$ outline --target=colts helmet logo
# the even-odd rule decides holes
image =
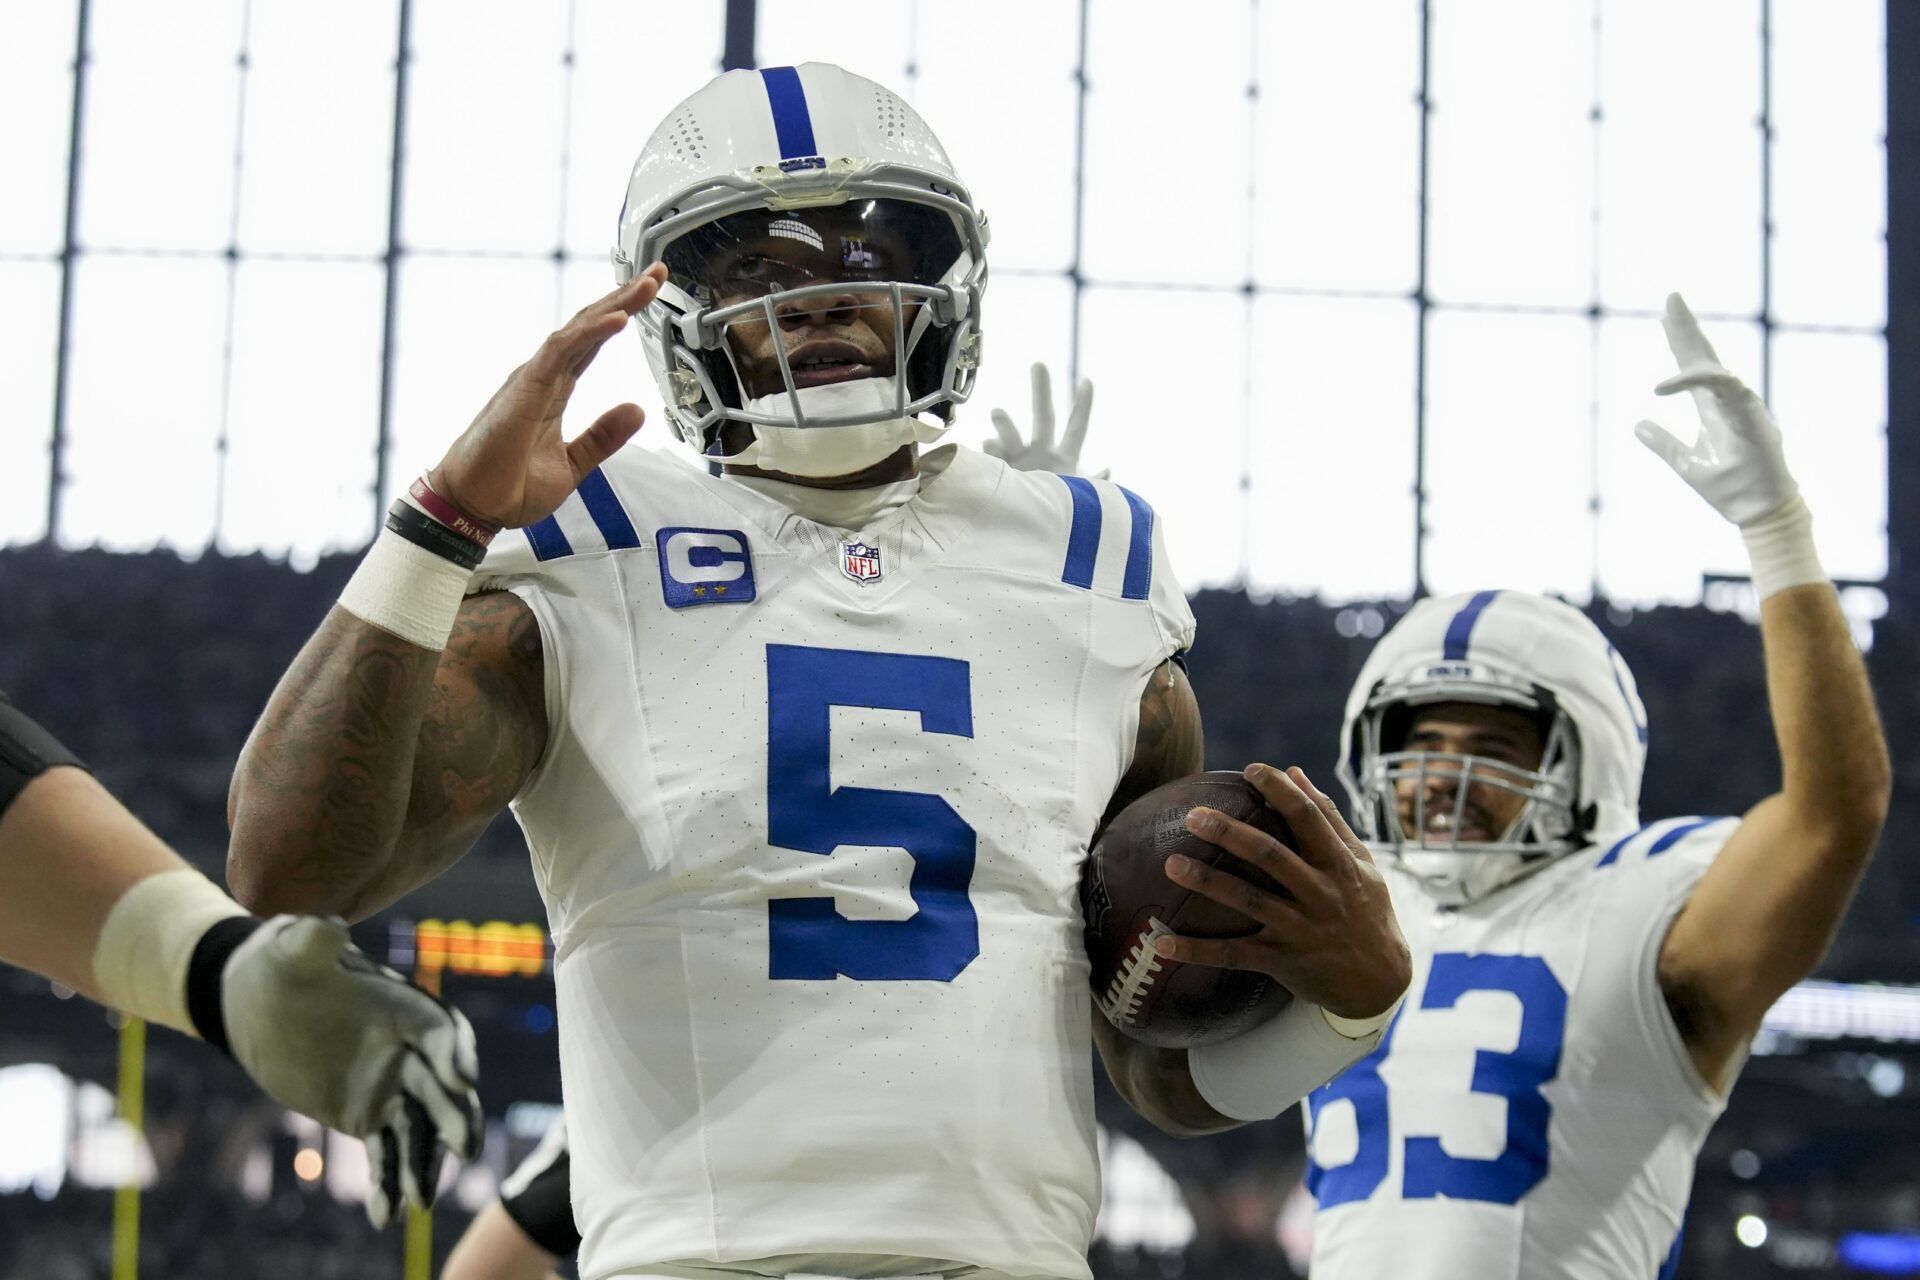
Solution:
[[[855,541],[843,543],[841,565],[843,574],[863,586],[877,581],[882,577],[881,553],[878,547]]]

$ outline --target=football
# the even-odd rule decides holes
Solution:
[[[1246,823],[1294,847],[1287,823],[1238,772],[1214,771],[1195,775],[1157,787],[1125,808],[1103,832],[1082,868],[1080,891],[1094,999],[1110,1022],[1128,1037],[1159,1047],[1191,1047],[1229,1039],[1274,1016],[1292,1000],[1291,992],[1267,975],[1180,962],[1160,957],[1152,949],[1153,939],[1169,933],[1208,938],[1239,937],[1255,932],[1259,926],[1240,912],[1189,891],[1166,877],[1165,860],[1177,853],[1242,877],[1272,892],[1286,892],[1265,872],[1188,832],[1183,822],[1191,808],[1204,805]]]

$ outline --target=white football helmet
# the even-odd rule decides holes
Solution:
[[[670,281],[637,319],[676,434],[710,458],[809,476],[843,476],[882,460],[905,444],[936,440],[973,389],[980,352],[980,310],[986,282],[987,225],[936,137],[910,105],[882,86],[827,63],[723,73],[675,108],[649,139],[632,170],[612,261],[622,283],[653,260],[668,262]],[[802,361],[798,374],[780,336],[782,317],[846,308],[869,308],[875,324],[892,327],[892,368],[841,381],[856,357],[826,355],[819,370]],[[781,387],[769,394],[750,393],[730,326],[770,329]],[[751,425],[754,441],[733,455],[719,455],[721,428],[730,421]]]
[[[1593,623],[1571,606],[1529,592],[1487,591],[1420,601],[1373,649],[1347,701],[1337,771],[1352,800],[1356,834],[1423,881],[1438,900],[1453,905],[1470,902],[1590,842],[1595,834],[1637,827],[1640,786],[1646,755],[1646,716],[1631,671]],[[1473,755],[1403,749],[1417,708],[1454,701],[1515,709],[1535,719],[1544,743],[1542,759],[1533,771]],[[1477,785],[1527,797],[1508,829],[1487,840],[1460,840],[1470,792]],[[1401,820],[1397,794],[1410,784],[1415,811],[1412,831]]]

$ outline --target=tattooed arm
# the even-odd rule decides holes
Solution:
[[[1186,1050],[1158,1048],[1125,1038],[1095,1007],[1092,1018],[1095,1041],[1114,1087],[1137,1112],[1166,1132],[1177,1136],[1195,1136],[1237,1126],[1240,1122],[1221,1115],[1200,1096],[1188,1068]],[[1102,828],[1135,799],[1162,784],[1199,772],[1204,766],[1200,712],[1184,671],[1170,660],[1154,671],[1142,696],[1134,757],[1102,820]]]
[[[509,593],[485,593],[465,600],[445,651],[438,653],[413,645],[335,606],[282,678],[241,754],[230,789],[228,880],[237,900],[256,912],[305,911],[364,918],[441,873],[460,857],[520,788],[543,752],[547,735],[541,642],[536,621],[527,605]]]

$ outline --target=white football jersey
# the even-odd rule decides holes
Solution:
[[[1194,625],[1149,506],[1111,483],[1015,471],[973,450],[944,448],[923,458],[920,492],[854,536],[805,520],[775,500],[674,457],[629,448],[589,477],[550,520],[496,540],[474,589],[507,587],[531,605],[542,629],[550,733],[545,756],[515,802],[555,935],[563,1084],[584,1278],[592,1280],[658,1266],[778,1260],[774,1271],[904,1275],[971,1266],[1016,1276],[1083,1277],[1099,1194],[1090,1073],[1090,1000],[1076,878],[1091,835],[1131,757],[1147,675],[1190,643]]]
[[[1441,908],[1390,858],[1379,859],[1416,966],[1408,1000],[1379,1049],[1309,1097],[1309,1187],[1318,1202],[1311,1274],[1318,1280],[1459,1280],[1650,1280],[1670,1273],[1700,1143],[1724,1106],[1724,1097],[1700,1077],[1669,1012],[1657,981],[1657,956],[1672,920],[1737,823],[1737,819],[1668,819],[1598,843],[1471,905]]]

